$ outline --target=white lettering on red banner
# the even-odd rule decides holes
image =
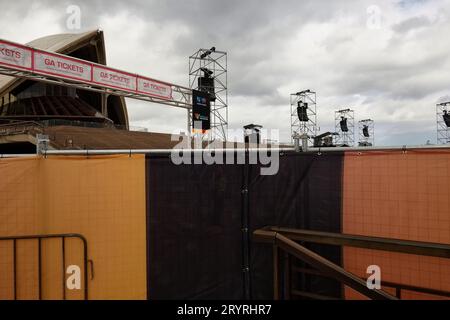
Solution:
[[[58,56],[56,55],[38,52],[35,52],[34,57],[34,70],[37,72],[60,76],[64,78],[75,79],[87,81],[91,81],[91,65],[74,59]]]
[[[136,76],[111,69],[104,68],[102,67],[94,66],[93,73],[93,83],[101,84],[115,88],[122,89],[129,91],[136,91]]]
[[[0,41],[0,65],[4,64],[5,65],[15,66],[21,68],[28,69],[32,69],[31,55],[32,57],[32,49],[24,48],[26,47],[17,46]]]
[[[61,54],[49,52],[13,43],[8,41],[0,40],[0,67],[3,66],[8,69],[19,70],[19,71],[26,70],[40,74],[52,76],[56,78],[76,80],[86,83],[100,85],[105,88],[117,89],[167,100],[173,99],[172,94],[172,85],[162,82],[111,68]]]
[[[145,78],[138,76],[138,81],[137,92],[161,98],[166,99],[172,99],[172,89],[170,85],[159,82],[151,79]]]

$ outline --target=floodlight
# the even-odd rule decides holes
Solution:
[[[210,48],[212,49],[207,50],[203,53],[202,53],[200,57],[202,59],[204,59],[208,56],[213,52],[215,52],[216,48],[214,47]]]
[[[208,78],[212,76],[213,75],[213,71],[210,70],[206,68],[203,67],[199,69],[203,72],[204,72],[204,76]]]

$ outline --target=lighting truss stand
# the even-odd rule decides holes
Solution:
[[[359,146],[373,146],[375,145],[374,126],[374,121],[370,119],[366,119],[358,122],[359,142]],[[369,137],[364,136],[364,131],[363,133],[364,126],[367,126],[368,128]]]
[[[354,130],[355,128],[354,119],[354,111],[350,109],[344,109],[335,112],[335,129],[338,134],[336,137],[335,144],[338,146],[343,145],[353,147],[355,142]],[[340,123],[342,117],[347,118],[347,123],[348,131],[344,133],[341,128]]]
[[[437,130],[437,143],[442,145],[450,143],[450,129],[445,123],[444,118],[443,120],[444,111],[446,111],[450,113],[450,102],[443,102],[445,103],[441,103],[437,104],[436,108]]]
[[[211,101],[211,129],[203,138],[211,141],[218,140],[227,141],[228,121],[228,95],[227,72],[227,53],[222,51],[204,49],[200,49],[189,57],[189,86],[191,89],[198,90],[198,79],[204,75],[204,70],[206,69],[212,72],[211,77],[214,78],[214,83],[215,101]],[[188,110],[188,123],[190,126],[192,119],[192,110]],[[192,126],[187,129],[191,132]]]
[[[317,93],[309,90],[305,90],[290,95],[291,114],[290,118],[291,122],[291,139],[294,144],[294,137],[307,135],[309,140],[313,145],[313,139],[317,134],[318,129],[317,126],[316,96]],[[306,103],[308,104],[306,111],[308,117],[308,121],[300,121],[297,112],[297,107],[299,102]]]

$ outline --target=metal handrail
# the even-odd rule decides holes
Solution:
[[[400,299],[402,290],[410,291],[427,294],[438,296],[446,297],[450,297],[450,292],[441,290],[433,289],[422,287],[410,285],[401,284],[393,282],[385,281],[381,281],[381,286],[396,289],[396,297]],[[320,276],[320,277],[331,278],[322,272],[310,268],[294,267],[291,269],[295,272],[311,275]],[[368,280],[362,277],[360,278],[364,281]]]
[[[450,258],[450,245],[435,243],[385,238],[314,231],[275,227],[268,227],[254,231],[253,237],[256,242],[271,243],[274,245],[274,293],[276,297],[278,293],[277,285],[278,287],[278,247],[293,255],[315,268],[310,270],[306,269],[310,275],[312,271],[317,275],[335,279],[343,283],[346,283],[336,276],[339,275],[339,269],[345,270],[302,246],[295,241],[340,246],[346,246],[376,250],[445,258]],[[382,285],[386,287],[391,287],[396,289],[397,298],[401,298],[401,291],[405,290],[436,295],[440,296],[449,297],[450,292],[445,291],[400,284],[389,282],[383,282]],[[304,295],[304,292],[296,291],[300,295]],[[364,281],[363,277],[358,279]],[[296,252],[297,249],[301,251]]]
[[[378,250],[420,255],[446,258],[450,258],[450,245],[445,244],[387,238],[367,236],[325,232],[306,230],[277,227],[268,227],[255,231],[254,234],[257,235],[262,231],[272,231],[282,234],[295,241],[302,241],[321,244],[356,247],[361,248]]]
[[[303,261],[318,270],[324,273],[364,295],[372,299],[381,300],[397,300],[397,298],[379,289],[369,289],[364,281],[355,275],[303,246],[281,234],[273,231],[263,230],[257,230],[254,235],[255,240],[265,240],[262,242],[267,242],[268,239],[271,239],[274,246],[281,249],[285,252]],[[278,266],[274,259],[274,272],[278,272]],[[277,281],[278,275],[275,280]]]

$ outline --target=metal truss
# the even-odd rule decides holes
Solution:
[[[450,129],[446,124],[443,117],[444,115],[444,111],[445,111],[450,113],[450,102],[443,102],[445,103],[441,103],[437,104],[436,108],[437,130],[437,143],[442,145],[450,143]]]
[[[317,134],[318,129],[317,124],[316,97],[316,92],[308,90],[304,90],[291,95],[290,98],[291,111],[290,115],[291,121],[291,138],[293,142],[295,136],[308,135],[308,140],[312,143],[314,138]],[[297,111],[297,107],[299,102],[306,103],[307,105],[306,113],[308,117],[308,121],[300,121]]]
[[[375,138],[374,121],[370,119],[366,119],[358,122],[359,141],[358,142],[359,146],[374,146],[375,144]],[[369,137],[364,136],[364,131],[363,133],[364,126],[367,126],[368,128]]]
[[[211,77],[214,77],[214,88],[216,100],[211,102],[211,130],[203,137],[209,141],[218,140],[227,141],[228,135],[228,101],[227,56],[227,52],[208,49],[200,49],[189,57],[189,88],[197,90],[198,88],[198,78],[203,76],[202,68],[206,68],[212,72]],[[188,115],[189,133],[192,129],[191,127],[192,115],[192,110],[188,110]]]
[[[335,143],[338,147],[340,145],[344,146],[353,147],[355,143],[355,138],[354,134],[355,132],[354,115],[354,111],[350,109],[344,109],[335,112],[335,129],[339,136],[336,136]],[[347,132],[342,131],[340,124],[341,119],[346,117],[348,130]]]
[[[75,81],[44,75],[35,74],[29,71],[20,70],[3,66],[0,66],[0,74],[18,78],[48,83],[61,86],[77,88],[78,89],[119,96],[135,99],[182,108],[187,109],[192,109],[192,91],[188,88],[172,84],[170,84],[173,92],[173,100],[159,99],[159,98],[137,93],[133,93],[118,89],[113,89],[100,86],[94,85],[80,81]]]

